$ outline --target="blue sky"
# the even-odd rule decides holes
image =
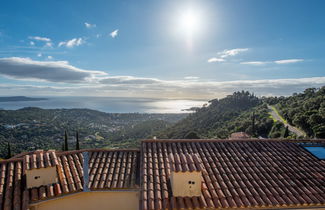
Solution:
[[[82,95],[208,99],[223,96],[237,90],[247,89],[261,95],[285,95],[301,91],[305,88],[325,86],[325,55],[324,51],[325,43],[325,2],[321,0],[202,0],[172,1],[168,0],[134,1],[129,0],[111,1],[106,0],[78,1],[13,1],[3,1],[0,10],[0,95]]]

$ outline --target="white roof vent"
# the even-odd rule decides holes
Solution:
[[[189,153],[183,154],[184,153],[178,154],[177,153],[173,154],[171,153],[169,156],[169,160],[171,168],[170,180],[172,191],[174,197],[195,197],[201,196],[202,191],[202,174],[201,161],[199,157],[195,154],[187,154]]]
[[[193,171],[181,172],[183,171],[177,172],[173,171],[172,173],[171,171],[171,182],[172,192],[174,197],[188,197],[201,196],[202,178],[202,176],[201,171]]]
[[[24,163],[26,179],[26,184],[27,188],[31,188],[49,185],[58,182],[58,177],[57,168],[58,164],[56,155],[54,151],[45,152],[41,151],[36,151],[34,154],[30,155],[26,155],[24,159]]]

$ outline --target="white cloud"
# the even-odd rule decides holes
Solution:
[[[60,42],[58,45],[59,47],[64,46],[69,47],[67,48],[72,48],[76,46],[79,46],[85,43],[85,40],[82,38],[74,38],[72,39],[64,42]]]
[[[88,28],[95,28],[96,26],[96,24],[91,24],[86,22],[84,23],[87,29]]]
[[[48,42],[43,46],[46,47],[52,48],[53,46],[54,45],[50,42]]]
[[[38,57],[42,57],[42,53],[38,53],[37,56]]]
[[[248,48],[235,48],[237,49],[225,50],[224,51],[217,53],[219,54],[221,58],[225,58],[230,56],[234,56],[242,52],[248,51]]]
[[[216,62],[223,62],[226,60],[222,58],[218,58],[214,57],[209,59],[208,60],[209,63]]]
[[[96,34],[96,38],[98,38],[102,36],[101,34]]]
[[[47,42],[51,42],[51,39],[46,37],[34,36],[30,36],[27,38],[34,40]]]
[[[283,60],[280,60],[274,61],[274,63],[279,64],[289,64],[293,63],[302,62],[305,60],[303,59],[287,59]]]
[[[30,41],[30,45],[33,46],[36,44],[32,41]]]
[[[110,34],[111,37],[114,38],[118,35],[119,29],[115,29],[117,30],[112,31]]]
[[[283,79],[261,80],[242,80],[221,82],[213,81],[204,82],[200,81],[184,80],[162,80],[154,78],[144,78],[129,76],[116,76],[112,77],[106,76],[106,78],[98,81],[101,81],[99,83],[95,83],[67,85],[61,85],[49,87],[47,86],[20,86],[0,84],[0,93],[1,95],[12,93],[18,94],[30,93],[30,92],[48,95],[69,95],[92,96],[112,96],[135,97],[161,98],[178,99],[200,99],[207,100],[224,97],[236,91],[247,90],[254,93],[259,96],[265,95],[272,96],[290,95],[295,92],[300,92],[309,87],[320,87],[325,85],[325,77],[304,78],[296,79]]]
[[[71,65],[66,61],[36,61],[29,58],[12,57],[8,58],[0,58],[0,74],[8,77],[16,79],[29,80],[35,80],[55,82],[79,83],[92,82],[98,81],[99,77],[107,75],[105,72],[99,71],[93,71],[80,69],[75,67]],[[49,56],[46,58],[50,59],[53,57]]]
[[[53,56],[47,56],[48,59],[53,59]]]
[[[187,76],[183,78],[186,80],[198,80],[199,78],[200,77],[192,76]]]
[[[263,61],[249,61],[247,62],[242,62],[239,64],[253,65],[263,65],[271,62]]]
[[[253,65],[257,65],[272,64],[272,63],[279,64],[289,64],[293,63],[302,62],[305,60],[303,59],[287,59],[285,60],[268,61],[254,61],[242,62],[239,64]]]
[[[300,92],[309,87],[320,87],[325,85],[325,77],[301,78],[295,79],[247,80],[225,81],[223,82],[210,80],[202,80],[197,77],[191,76],[184,77],[184,79],[176,80],[164,80],[156,78],[150,78],[130,76],[110,76],[103,71],[85,70],[75,67],[64,61],[36,61],[29,58],[24,58],[12,57],[10,58],[0,58],[0,74],[9,78],[18,80],[41,81],[52,82],[52,87],[42,86],[19,86],[15,87],[8,85],[0,84],[0,94],[4,94],[15,93],[15,95],[33,92],[33,94],[61,95],[110,96],[137,97],[168,98],[182,99],[186,98],[191,99],[210,99],[223,97],[235,91],[246,90],[253,92],[257,95],[290,95],[294,92]]]
[[[216,62],[222,62],[226,61],[225,58],[229,57],[234,56],[242,52],[248,51],[248,48],[234,48],[236,49],[226,50],[228,49],[221,51],[223,52],[218,52],[218,57],[213,57],[209,59],[208,60],[209,63]]]

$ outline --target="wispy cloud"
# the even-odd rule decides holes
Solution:
[[[38,53],[37,56],[38,57],[42,57],[42,53]]]
[[[228,50],[227,49],[220,52],[218,52],[218,56],[217,57],[213,57],[209,59],[208,60],[209,63],[218,62],[222,62],[226,61],[226,58],[234,56],[242,52],[248,51],[250,49],[246,48],[237,48]]]
[[[66,41],[61,42],[57,45],[60,46],[58,47],[65,46],[69,48],[72,48],[76,46],[79,46],[85,43],[85,40],[82,38],[73,38],[73,39]]]
[[[115,29],[117,30],[112,31],[110,34],[111,37],[114,38],[118,35],[119,29]]]
[[[93,81],[96,77],[106,75],[106,73],[101,71],[93,71],[80,69],[75,67],[71,65],[66,61],[36,61],[29,58],[13,57],[8,58],[0,58],[0,74],[9,77],[16,79],[31,79],[47,81],[54,82],[60,82],[77,83],[88,82]],[[49,59],[54,58],[51,56],[46,57]]]
[[[283,60],[278,60],[274,61],[274,63],[279,64],[289,64],[293,63],[302,62],[305,60],[303,59],[287,59]]]
[[[218,53],[218,55],[222,58],[231,57],[229,56],[234,56],[242,52],[248,51],[248,48],[235,48],[237,49],[225,50],[223,51]]]
[[[51,39],[46,37],[34,36],[30,36],[27,38],[34,40],[47,42],[51,42]]]
[[[247,62],[242,62],[239,64],[253,65],[263,65],[271,62],[263,61],[249,61]]]
[[[209,59],[208,60],[209,63],[216,62],[223,62],[226,60],[222,58],[218,58],[214,57]]]
[[[95,28],[96,26],[96,24],[91,24],[86,22],[84,23],[86,28],[90,29],[91,28]]]
[[[32,41],[30,41],[30,45],[33,46],[36,44]]]
[[[48,42],[43,46],[45,47],[52,48],[53,46],[52,42]]]
[[[53,59],[53,56],[48,56],[46,57],[50,60]]]
[[[303,59],[287,59],[285,60],[268,61],[252,61],[242,62],[239,64],[252,65],[257,65],[274,64],[290,64],[299,62],[303,62],[305,60]]]

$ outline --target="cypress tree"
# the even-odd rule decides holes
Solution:
[[[12,157],[11,148],[10,144],[8,141],[7,148],[7,157],[6,158],[8,159]]]
[[[255,125],[255,110],[252,115],[252,136],[255,137],[256,136]]]
[[[79,134],[77,130],[76,132],[76,150],[80,150],[79,139]]]
[[[283,138],[287,138],[289,135],[289,131],[288,126],[286,126],[283,136]]]
[[[67,132],[65,129],[64,143],[64,151],[68,151],[69,150],[68,147],[68,137]]]

